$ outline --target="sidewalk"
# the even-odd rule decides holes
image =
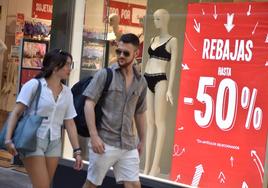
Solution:
[[[24,168],[22,167],[16,166],[11,164],[11,160],[12,156],[10,154],[3,150],[0,150],[0,188],[31,188],[31,185],[30,180]]]
[[[10,168],[6,168],[0,167],[0,188],[31,188],[31,185],[30,180],[27,174],[13,170]]]

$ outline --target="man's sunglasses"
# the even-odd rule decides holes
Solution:
[[[119,50],[121,49],[116,49],[115,51],[118,56],[120,56],[123,52],[123,54],[125,57],[129,57],[130,56],[130,52],[129,51]]]

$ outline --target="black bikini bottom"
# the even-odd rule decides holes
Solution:
[[[147,82],[148,86],[148,88],[152,91],[150,92],[155,93],[155,87],[157,83],[163,80],[167,80],[167,77],[165,73],[161,73],[153,74],[144,73],[144,76]]]

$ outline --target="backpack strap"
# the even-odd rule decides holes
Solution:
[[[111,69],[107,67],[105,68],[107,73],[105,85],[103,91],[103,92],[107,92],[110,85],[113,77],[113,73]]]

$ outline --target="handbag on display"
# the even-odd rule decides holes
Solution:
[[[17,151],[22,153],[27,152],[32,152],[36,150],[37,135],[36,137],[37,130],[40,126],[44,117],[37,115],[38,104],[39,102],[41,91],[41,83],[39,79],[38,81],[38,85],[37,90],[32,100],[31,101],[30,105],[31,107],[34,103],[35,105],[34,114],[30,114],[26,111],[22,117],[18,120],[16,127],[13,133],[12,139],[14,144]],[[8,122],[9,117],[6,121],[2,130],[0,133],[0,148],[5,148],[5,144],[4,144],[8,123]]]

